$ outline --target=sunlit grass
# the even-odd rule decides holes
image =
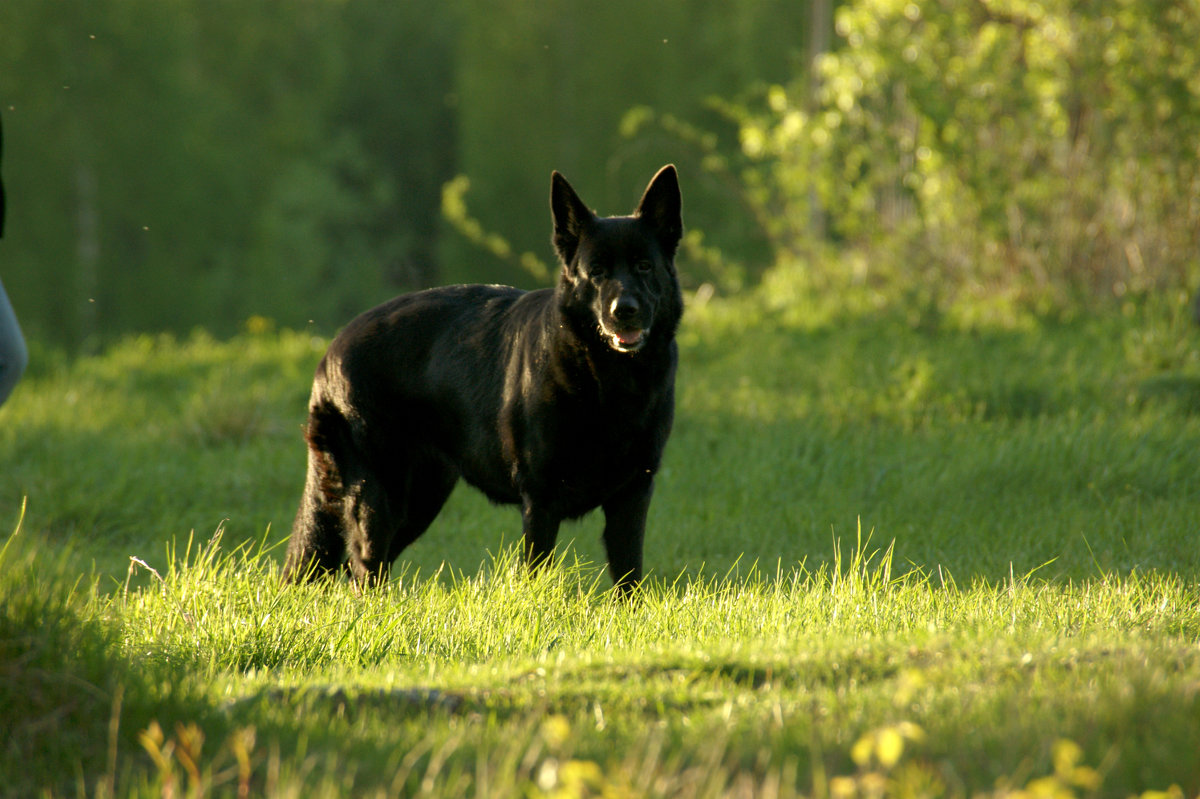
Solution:
[[[7,599],[33,585],[73,610],[67,629],[87,646],[56,654],[64,684],[108,671],[92,702],[100,714],[76,725],[101,737],[75,751],[92,759],[80,779],[115,782],[141,795],[161,795],[172,785],[231,791],[240,783],[287,794],[459,795],[464,790],[500,796],[567,790],[567,796],[622,791],[653,795],[720,796],[777,785],[783,795],[822,795],[883,779],[892,795],[928,795],[906,779],[956,795],[1052,777],[1085,795],[1074,776],[1118,794],[1200,779],[1190,754],[1198,716],[1200,601],[1195,586],[1170,575],[1114,577],[1058,585],[1028,574],[962,587],[935,574],[897,570],[891,553],[860,539],[813,570],[651,582],[638,604],[624,604],[599,587],[596,568],[572,561],[530,577],[507,551],[472,576],[445,580],[402,577],[380,591],[358,594],[348,583],[290,588],[279,585],[277,563],[259,547],[222,549],[219,535],[174,549],[146,587],[99,594],[87,586],[71,592],[61,576],[37,577],[26,545],[16,544],[0,572]],[[1061,769],[1063,740],[1071,741],[1073,766],[1099,769],[1089,775]],[[41,678],[18,673],[8,689],[19,693]]]
[[[326,341],[262,323],[235,339],[138,337],[78,360],[43,352],[0,415],[0,511],[15,530],[0,558],[0,718],[16,721],[0,752],[15,796],[50,787],[53,795],[264,795],[717,796],[973,795],[1021,790],[1119,797],[1178,784],[1191,796],[1200,790],[1192,743],[1200,737],[1200,550],[1195,546],[1200,489],[1200,340],[1170,299],[1137,302],[1105,318],[950,313],[934,319],[870,299],[821,305],[777,274],[759,295],[692,303],[683,329],[678,416],[652,506],[646,546],[651,578],[633,606],[613,600],[595,517],[564,528],[560,563],[531,577],[514,556],[520,516],[462,488],[381,590],[357,594],[347,583],[281,588],[277,565],[304,475],[302,423],[311,373]]]

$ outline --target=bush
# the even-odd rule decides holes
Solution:
[[[1200,56],[1192,45],[1200,35],[1200,15],[1191,7],[1163,2],[1119,3],[1014,0],[953,3],[856,0],[838,9],[835,26],[841,45],[814,60],[814,76],[771,87],[757,105],[726,108],[739,121],[743,177],[749,197],[767,221],[777,260],[806,260],[821,279],[904,280],[934,294],[1015,292],[1043,296],[1112,296],[1195,282],[1200,261],[1200,149]],[[853,275],[819,251],[822,240],[859,250],[867,256]]]

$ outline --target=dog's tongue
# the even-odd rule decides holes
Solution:
[[[635,331],[619,332],[615,333],[615,336],[619,343],[624,346],[628,346],[636,344],[642,338],[643,332],[640,330],[633,330]]]

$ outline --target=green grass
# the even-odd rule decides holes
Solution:
[[[0,509],[17,529],[0,556],[0,715],[11,727],[0,748],[1,795],[537,796],[958,796],[1058,790],[1077,796],[1124,796],[1178,785],[1188,796],[1200,793],[1200,551],[1200,341],[1180,296],[1131,304],[1111,314],[1039,317],[983,306],[932,315],[863,296],[822,307],[777,274],[756,295],[692,304],[682,334],[679,415],[650,517],[646,560],[654,573],[640,604],[615,603],[602,570],[598,518],[565,528],[562,564],[531,578],[513,558],[520,517],[460,488],[427,536],[404,555],[392,584],[361,596],[342,585],[280,589],[277,563],[303,479],[302,421],[310,374],[326,342],[261,325],[226,343],[206,337],[125,339],[92,358],[69,359],[34,349],[34,369],[0,413]]]

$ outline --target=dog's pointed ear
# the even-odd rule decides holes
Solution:
[[[566,179],[555,170],[552,174],[551,207],[553,220],[553,244],[564,266],[571,264],[583,233],[595,218],[593,213],[582,201]]]
[[[668,257],[673,257],[682,234],[681,203],[681,195],[676,168],[669,164],[660,169],[652,179],[644,193],[636,211],[635,216],[650,223],[657,229],[661,243]]]

